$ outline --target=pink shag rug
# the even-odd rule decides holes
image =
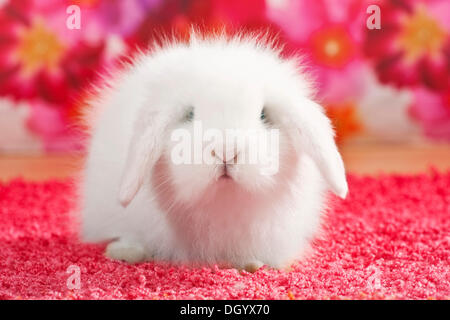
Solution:
[[[450,299],[450,173],[432,173],[414,176],[383,176],[376,178],[349,176],[350,194],[346,201],[335,200],[325,220],[325,233],[314,242],[312,255],[307,259],[294,265],[291,271],[263,269],[253,274],[240,273],[233,269],[223,270],[216,268],[193,269],[152,262],[133,266],[109,260],[103,256],[104,245],[84,245],[77,241],[70,218],[75,209],[74,188],[69,181],[50,181],[42,183],[32,183],[20,180],[0,185],[0,299],[238,299]],[[73,276],[80,275],[79,290]]]

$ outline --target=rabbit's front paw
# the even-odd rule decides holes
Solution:
[[[121,260],[132,264],[137,263],[144,261],[146,257],[144,248],[139,244],[133,241],[122,239],[118,239],[108,244],[106,249],[105,254],[108,258],[116,260]]]
[[[240,266],[238,266],[235,268],[241,271],[246,271],[250,273],[253,273],[257,271],[264,265],[261,261],[256,260],[252,261],[251,261]]]

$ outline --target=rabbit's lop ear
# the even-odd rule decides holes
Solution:
[[[163,141],[162,136],[167,125],[168,119],[157,113],[138,119],[129,148],[125,167],[119,189],[119,201],[125,208],[134,198],[143,184],[145,178],[162,154],[163,146]]]
[[[345,198],[348,192],[348,187],[346,179],[344,164],[336,146],[334,139],[334,133],[330,121],[323,111],[321,106],[309,99],[304,98],[296,100],[289,108],[289,118],[292,123],[294,134],[297,137],[298,147],[312,158],[331,189],[338,197]]]

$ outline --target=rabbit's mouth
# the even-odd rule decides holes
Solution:
[[[232,180],[233,178],[229,175],[226,173],[222,174],[220,177],[219,175],[219,180]]]
[[[222,165],[220,169],[220,171],[218,175],[217,176],[217,181],[229,181],[233,180],[233,178],[230,171],[230,167],[227,165]]]

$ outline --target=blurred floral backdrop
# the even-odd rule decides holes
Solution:
[[[73,127],[83,107],[83,91],[101,72],[148,43],[161,32],[174,30],[181,37],[186,35],[192,23],[201,25],[206,29],[224,26],[231,30],[238,29],[259,30],[267,27],[279,35],[281,42],[286,42],[286,54],[300,50],[307,58],[308,68],[317,80],[319,88],[319,97],[337,129],[339,142],[363,140],[408,141],[417,139],[450,140],[450,0],[444,0],[259,0],[4,0],[0,0],[0,151],[24,152],[57,151],[74,151],[82,149],[81,138]],[[375,5],[380,9],[380,29],[370,29],[367,24],[373,13],[369,7]],[[66,24],[78,7],[80,15],[80,28],[69,28]]]

